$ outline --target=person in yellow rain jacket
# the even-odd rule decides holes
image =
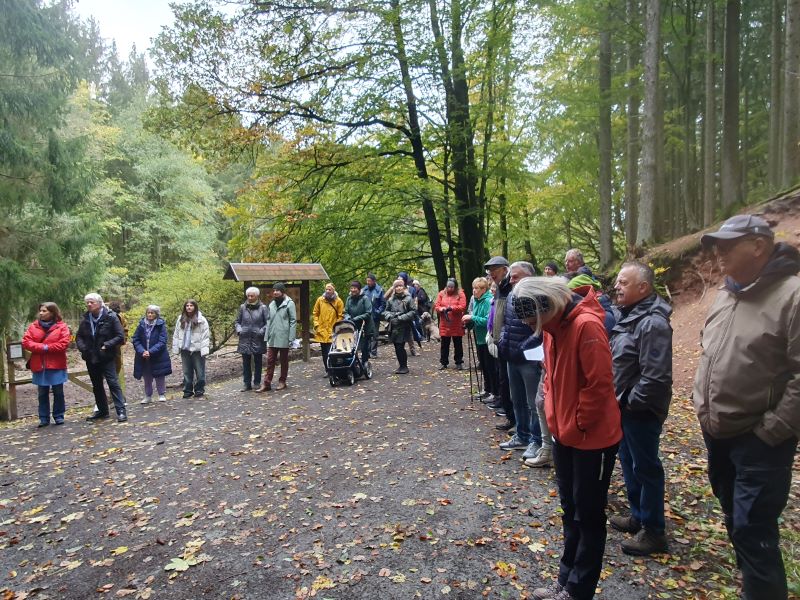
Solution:
[[[325,291],[315,302],[312,313],[313,318],[314,334],[313,341],[321,343],[323,365],[327,374],[327,360],[332,341],[332,332],[334,324],[343,318],[344,310],[344,303],[338,295],[333,284],[328,282],[325,287]]]

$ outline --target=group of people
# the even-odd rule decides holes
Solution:
[[[126,336],[122,316],[107,306],[99,294],[91,293],[84,297],[86,309],[75,336],[76,345],[86,365],[93,389],[95,407],[87,422],[109,418],[110,412],[106,385],[110,393],[118,422],[126,422],[128,418],[125,396],[119,375],[118,362]],[[32,373],[32,381],[38,388],[38,407],[39,427],[47,427],[52,421],[57,425],[64,424],[65,408],[63,385],[67,379],[67,352],[70,342],[70,332],[57,305],[51,301],[39,305],[38,318],[27,329],[23,337],[23,346],[31,355],[28,365]],[[144,395],[141,404],[153,403],[154,383],[158,401],[166,401],[165,377],[172,373],[167,327],[158,306],[149,304],[131,339],[135,350],[134,377],[144,381]],[[187,299],[176,321],[172,339],[172,353],[180,357],[183,371],[183,398],[203,397],[205,388],[205,358],[210,348],[209,325],[194,299]]]

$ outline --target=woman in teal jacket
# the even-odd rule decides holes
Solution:
[[[486,341],[487,325],[493,297],[489,289],[489,283],[486,278],[478,277],[472,281],[472,290],[474,299],[472,313],[462,316],[465,327],[472,329],[474,333],[478,360],[483,376],[484,384],[483,401],[489,403],[499,396],[499,385],[498,370],[495,358],[489,353]]]

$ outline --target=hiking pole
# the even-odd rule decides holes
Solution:
[[[480,370],[480,364],[477,355],[477,339],[475,335],[474,327],[471,331],[470,344],[471,346],[472,360],[475,366],[476,379],[477,385],[477,390],[476,396],[480,394],[483,386],[482,379],[482,374]]]

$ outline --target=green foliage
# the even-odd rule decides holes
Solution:
[[[161,313],[171,332],[186,300],[191,297],[197,301],[201,312],[208,320],[211,331],[211,352],[217,351],[228,340],[234,331],[233,324],[237,310],[243,298],[242,284],[233,281],[223,280],[224,266],[210,257],[203,260],[186,262],[158,272],[144,282],[142,294],[136,303],[128,312],[131,318],[137,320],[143,316],[147,305],[154,304],[161,307]]]

